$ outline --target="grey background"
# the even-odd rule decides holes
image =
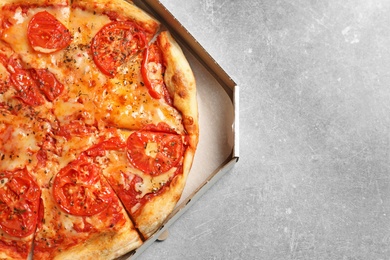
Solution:
[[[225,70],[240,87],[240,162],[215,185],[170,228],[170,237],[163,242],[156,242],[141,255],[140,259],[339,259],[345,260],[390,259],[390,149],[390,1],[384,0],[195,0],[161,0],[166,6]]]

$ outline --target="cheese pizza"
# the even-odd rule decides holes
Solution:
[[[159,229],[173,210],[183,191],[194,158],[199,136],[196,84],[191,68],[178,44],[167,30],[162,30],[159,22],[130,1],[115,0],[2,0],[0,6],[0,259],[80,259],[113,259],[136,249]]]

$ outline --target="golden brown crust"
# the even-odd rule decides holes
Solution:
[[[180,47],[168,31],[162,31],[156,40],[162,51],[166,67],[164,78],[164,81],[173,99],[173,106],[182,113],[183,120],[183,124],[190,138],[190,146],[192,149],[196,149],[199,134],[198,117],[197,97],[196,90],[196,82],[191,68]]]
[[[139,213],[135,216],[134,220],[136,224],[136,227],[141,233],[145,239],[149,238],[152,235],[158,230],[175,207],[177,203],[180,198],[186,182],[187,174],[184,173],[175,177],[163,193],[157,196],[153,197],[148,203],[144,205]]]
[[[135,217],[136,226],[145,238],[149,237],[158,229],[175,207],[182,194],[194,157],[199,137],[198,114],[195,78],[189,64],[177,42],[172,37],[168,31],[163,31],[157,38],[157,40],[163,55],[166,67],[164,81],[173,99],[173,106],[181,112],[183,120],[183,124],[189,138],[188,146],[184,154],[183,169],[183,173],[174,177],[165,191],[148,202]]]

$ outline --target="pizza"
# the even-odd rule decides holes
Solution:
[[[2,0],[0,6],[0,259],[113,259],[136,249],[159,229],[173,210],[182,193],[194,158],[199,136],[196,84],[192,70],[179,45],[168,31],[153,17],[129,1],[114,0]]]

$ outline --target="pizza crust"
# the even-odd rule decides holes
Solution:
[[[174,209],[177,203],[181,197],[183,191],[187,180],[188,175],[190,171],[195,153],[195,148],[188,147],[184,154],[183,169],[183,173],[175,176],[169,184],[162,193],[157,196],[155,196],[136,213],[133,217],[135,223],[135,227],[141,232],[142,236],[146,239],[153,235],[163,224]]]
[[[180,47],[176,41],[168,31],[162,31],[157,39],[158,44],[162,51],[166,67],[164,78],[164,81],[173,100],[173,106],[182,113],[183,120],[183,124],[190,139],[190,147],[195,151],[198,141],[199,134],[198,119],[197,94],[196,93],[196,81],[190,66]]]
[[[134,221],[136,223],[136,227],[141,233],[144,239],[148,239],[150,237],[160,228],[167,218],[172,212],[180,198],[186,182],[187,174],[183,173],[183,174],[175,176],[169,185],[164,192],[154,197],[146,204],[142,208],[135,216]],[[161,207],[162,204],[165,207]]]
[[[194,158],[199,136],[197,99],[195,78],[188,62],[178,44],[168,31],[163,31],[157,38],[157,42],[162,51],[166,68],[164,81],[173,100],[173,106],[181,112],[184,127],[188,136],[188,145],[184,154],[184,158],[182,166],[183,173],[174,177],[170,183],[161,194],[152,198],[148,203],[144,205],[140,211],[136,214],[135,219],[136,226],[145,238],[149,238],[161,226],[168,216],[173,210],[180,198],[186,183],[187,177],[190,171]]]

